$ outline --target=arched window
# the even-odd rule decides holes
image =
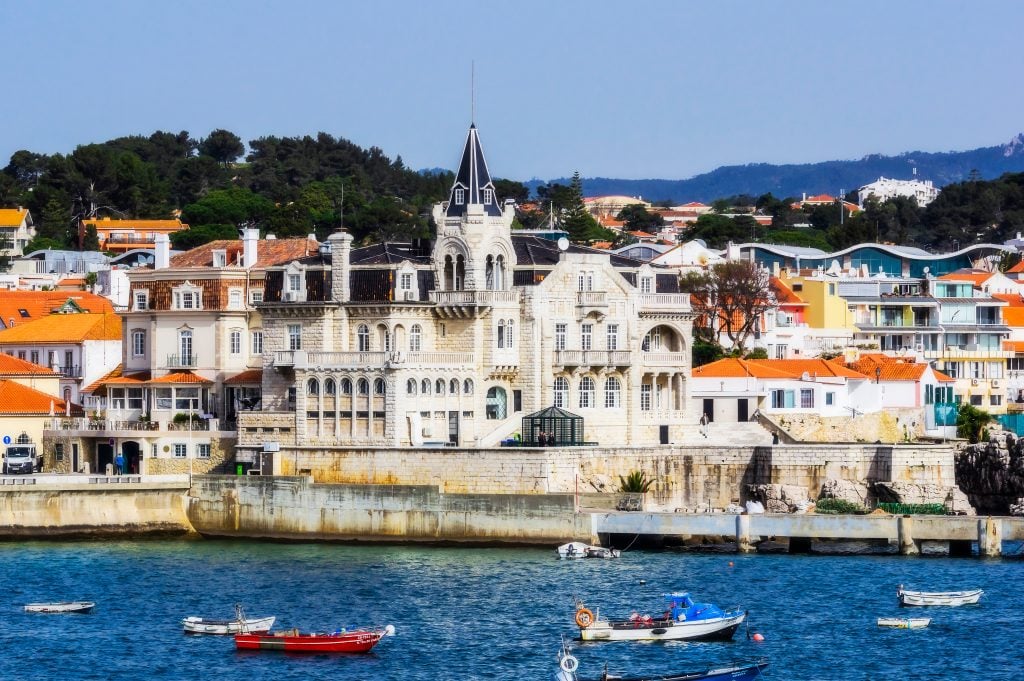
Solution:
[[[319,395],[319,381],[315,378],[309,378],[307,385],[307,394],[312,395]]]
[[[449,381],[449,393],[456,396],[459,392],[459,383],[458,379],[454,378]]]
[[[642,344],[642,351],[652,351],[656,352],[661,350],[662,346],[662,342],[661,327],[654,327],[645,337]]]
[[[494,260],[492,255],[487,255],[485,263],[485,288],[488,290],[495,290],[495,283]]]
[[[340,382],[340,391],[342,395],[352,395],[352,384],[350,378],[343,378]]]
[[[469,395],[473,394],[474,386],[472,379],[466,378],[463,383],[463,393]]]
[[[620,408],[620,402],[621,386],[618,378],[614,377],[610,377],[606,379],[604,388],[605,392],[605,408]]]
[[[455,290],[463,290],[465,286],[465,257],[460,254],[456,256],[455,273]]]
[[[445,383],[444,379],[438,378],[435,383],[435,393],[438,395],[445,395]]]
[[[417,395],[418,385],[416,379],[411,378],[407,380],[407,395]]]
[[[593,377],[585,376],[580,380],[579,389],[579,408],[593,408],[595,405],[595,383]]]
[[[454,262],[451,255],[446,255],[444,261],[444,290],[450,291],[454,289]]]
[[[379,343],[379,348],[385,352],[390,352],[392,349],[392,336],[386,325],[380,325],[376,328],[378,329]]]
[[[421,383],[421,391],[423,395],[429,395],[431,392],[431,380],[424,378]]]
[[[505,261],[504,256],[499,254],[495,257],[494,290],[504,290],[506,286],[505,281]]]
[[[324,394],[332,396],[336,394],[336,386],[334,378],[327,378],[324,382]]]
[[[358,380],[357,386],[357,390],[359,395],[368,395],[369,391],[369,383],[367,379],[363,378]]]
[[[506,418],[507,410],[507,396],[506,392],[503,388],[495,386],[488,389],[486,396],[486,418],[490,420],[501,420]]]
[[[386,384],[385,380],[381,378],[377,378],[374,382],[374,395],[386,395]]]
[[[360,324],[357,329],[357,349],[361,352],[369,352],[369,330],[366,324]]]
[[[567,408],[568,406],[569,381],[564,377],[557,377],[554,382],[553,391],[553,406],[560,408]]]
[[[506,348],[511,350],[514,346],[513,340],[514,336],[513,332],[514,324],[513,320],[509,319],[506,324]]]
[[[422,343],[422,328],[419,324],[415,324],[410,328],[409,343],[409,352],[417,352],[421,351]]]

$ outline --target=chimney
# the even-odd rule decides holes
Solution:
[[[327,238],[330,245],[332,263],[331,267],[332,277],[332,299],[337,302],[348,302],[350,297],[349,282],[349,274],[350,254],[353,238],[349,233],[342,231],[336,231]]]
[[[243,250],[243,267],[247,269],[254,267],[257,261],[257,246],[259,238],[259,230],[255,228],[245,228],[242,230]]]
[[[170,250],[169,237],[167,234],[156,234],[154,237],[154,251],[155,249],[154,269],[165,269],[169,267],[169,254]]]

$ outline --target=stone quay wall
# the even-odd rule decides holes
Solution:
[[[590,514],[576,513],[574,495],[498,494],[450,494],[440,492],[436,486],[416,486],[319,484],[304,476],[274,477],[246,476],[207,476],[195,478],[186,505],[187,517],[198,533],[207,536],[311,540],[346,540],[556,544],[572,539],[596,542]]]
[[[731,503],[745,503],[748,484],[778,484],[803,486],[815,497],[827,479],[834,478],[860,482],[898,481],[954,486],[953,445],[815,445],[805,444],[760,447],[684,447],[678,446],[619,448],[584,447],[562,448],[505,448],[483,449],[304,448],[284,447],[274,455],[273,474],[310,476],[315,482],[354,485],[430,486],[445,494],[609,494],[619,492],[619,477],[641,470],[654,482],[645,502],[650,510],[702,510],[726,508]]]

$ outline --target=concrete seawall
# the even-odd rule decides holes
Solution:
[[[181,480],[125,482],[102,482],[103,478],[75,477],[64,478],[34,478],[34,484],[0,485],[0,539],[58,539],[98,537],[154,535],[182,535],[190,533],[192,529],[184,510],[184,499],[188,489],[187,476]]]
[[[554,544],[574,538],[593,540],[590,514],[576,514],[573,495],[505,494],[443,494],[434,486],[316,484],[308,477],[252,477],[208,476],[196,479],[187,501],[186,511],[191,524],[201,535],[310,540],[347,540]]]

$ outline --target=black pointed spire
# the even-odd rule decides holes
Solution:
[[[451,190],[446,212],[447,216],[465,216],[469,204],[483,204],[484,214],[499,217],[502,213],[486,163],[475,124],[471,124],[469,131],[461,163]]]

